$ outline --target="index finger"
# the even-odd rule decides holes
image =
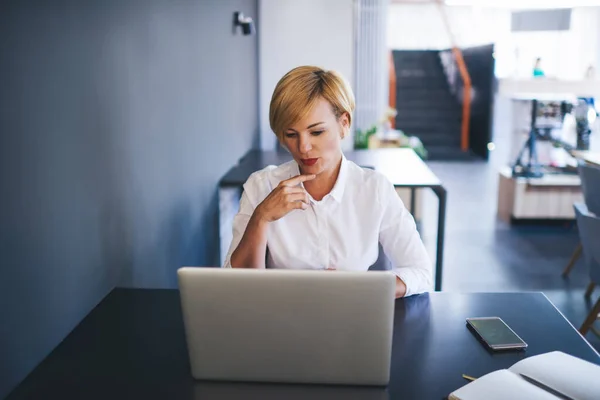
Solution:
[[[283,181],[281,181],[281,184],[285,186],[295,186],[303,182],[314,179],[317,176],[313,174],[311,175],[298,175],[296,176]]]

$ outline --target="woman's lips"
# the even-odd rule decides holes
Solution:
[[[304,165],[309,166],[311,166],[315,164],[318,160],[318,158],[309,158],[307,159],[301,159],[301,161]]]

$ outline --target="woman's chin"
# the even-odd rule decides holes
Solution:
[[[302,165],[300,169],[302,174],[309,175],[318,175],[322,170],[320,166],[318,161],[316,164],[310,166]]]

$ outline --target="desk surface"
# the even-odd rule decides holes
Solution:
[[[384,174],[396,187],[430,187],[441,186],[441,182],[429,168],[416,154],[412,149],[402,148],[382,149],[360,150],[344,152],[346,158],[363,167],[370,167]],[[237,187],[242,186],[253,172],[260,170],[269,165],[279,165],[292,160],[291,154],[285,152],[252,150],[243,156],[239,163],[230,169],[220,182],[221,187]]]
[[[579,97],[597,97],[600,93],[600,80],[592,79],[570,80],[565,80],[546,77],[541,77],[535,78],[531,77],[526,79],[503,78],[499,80],[498,90],[501,95],[513,98],[520,99],[554,100],[554,101],[567,100],[575,101]]]
[[[575,151],[574,154],[576,157],[596,166],[600,166],[600,152],[596,151]]]
[[[548,187],[570,187],[577,188],[581,187],[581,181],[579,175],[575,174],[555,174],[547,173],[539,178],[515,177],[512,176],[512,169],[510,166],[506,166],[500,169],[500,174],[506,178],[513,179],[517,182],[531,186]]]
[[[542,293],[482,293],[462,294],[438,292],[396,300],[391,382],[387,388],[350,387],[299,385],[203,382],[194,381],[190,375],[178,290],[114,289],[76,328],[9,396],[9,400],[46,398],[125,399],[305,399],[443,399],[452,391],[467,383],[462,377],[463,373],[477,377],[494,370],[508,367],[525,357],[557,349],[600,365],[600,357]],[[465,327],[465,317],[500,316],[530,345],[527,351],[491,355]]]

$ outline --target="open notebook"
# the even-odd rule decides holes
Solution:
[[[556,351],[527,358],[518,362],[508,369],[500,370],[489,373],[455,391],[449,395],[448,400],[471,400],[475,399],[498,400],[515,400],[519,399],[540,400],[570,399],[577,400],[600,400],[600,366],[588,362],[561,352]]]

